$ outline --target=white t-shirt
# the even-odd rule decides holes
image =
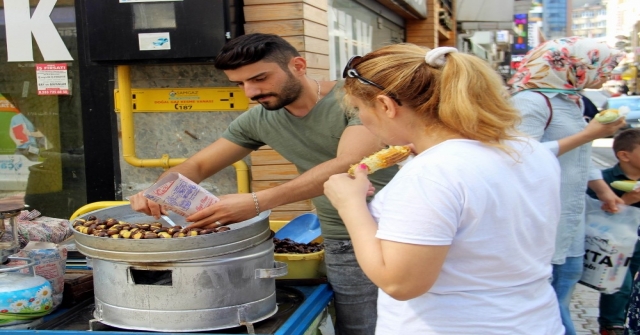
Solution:
[[[369,206],[379,226],[376,237],[384,240],[423,245],[451,245],[439,276],[429,292],[408,301],[398,301],[379,290],[377,334],[564,334],[555,293],[549,283],[557,224],[560,214],[560,170],[556,157],[536,141],[523,138],[508,144],[516,151],[510,156],[503,151],[471,140],[448,140],[422,153],[406,164],[388,185],[379,192]]]

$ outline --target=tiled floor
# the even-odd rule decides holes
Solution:
[[[571,303],[571,313],[575,328],[576,328],[577,335],[598,335],[599,325],[598,327],[597,318],[599,314],[598,309],[599,293],[592,289],[579,284],[577,284]]]

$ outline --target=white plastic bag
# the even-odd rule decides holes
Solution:
[[[619,212],[615,214],[607,213],[601,209],[602,202],[586,196],[586,236],[585,245],[584,268],[580,283],[604,293],[611,294],[619,290],[625,278],[634,250],[635,245],[638,240],[638,227],[640,223],[640,209],[631,206],[619,205]]]

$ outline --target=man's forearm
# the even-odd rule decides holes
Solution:
[[[188,160],[180,164],[170,168],[162,173],[157,180],[161,179],[170,173],[174,172],[179,173],[195,183],[200,183],[204,178],[198,175],[197,168],[195,168]]]
[[[216,141],[207,147],[201,150],[191,157],[182,163],[169,169],[160,175],[159,179],[172,172],[180,173],[194,182],[199,183],[223,169],[242,159],[253,150],[245,148],[231,142],[223,138]]]
[[[278,206],[317,197],[323,194],[323,186],[330,176],[341,173],[346,173],[351,165],[355,164],[363,158],[373,153],[378,150],[382,149],[383,145],[380,140],[362,125],[347,127],[341,137],[337,150],[336,157],[330,160],[324,162],[316,166],[294,179],[281,185],[257,193],[259,203],[261,210],[274,208]]]
[[[336,158],[318,165],[302,174],[294,179],[283,184],[275,187],[258,192],[257,193],[261,209],[265,210],[274,208],[282,205],[313,198],[323,194],[323,184],[332,175],[346,172],[351,163]]]

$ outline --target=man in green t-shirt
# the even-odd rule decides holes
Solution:
[[[345,112],[341,107],[340,84],[312,79],[306,75],[306,61],[293,46],[278,36],[266,34],[249,34],[233,39],[224,46],[215,62],[216,68],[224,71],[228,78],[242,88],[249,98],[260,103],[234,120],[219,139],[181,164],[164,172],[178,172],[198,183],[246,156],[263,145],[268,145],[297,167],[300,176],[279,186],[250,194],[221,195],[220,201],[188,217],[195,227],[207,227],[242,221],[255,216],[257,208],[262,211],[306,199],[312,199],[320,219],[325,246],[325,260],[328,280],[335,293],[336,323],[338,334],[375,334],[377,288],[364,274],[357,263],[347,231],[337,212],[323,194],[323,184],[331,175],[346,172],[350,166],[383,147],[382,143],[362,125],[358,118]],[[156,217],[160,216],[160,206],[144,198],[141,192],[131,198],[132,208]],[[378,191],[397,173],[397,167],[377,171],[369,178]]]

